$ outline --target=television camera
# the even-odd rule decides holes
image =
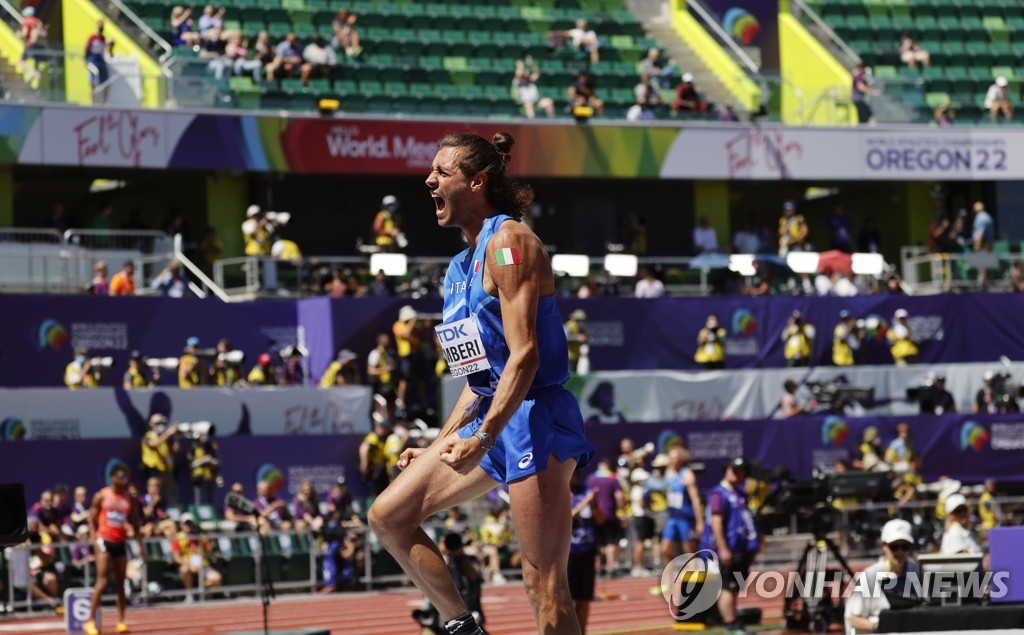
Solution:
[[[198,422],[184,422],[175,424],[180,434],[186,438],[196,440],[205,437],[213,436],[216,430],[215,425],[209,421],[200,421]]]
[[[806,382],[806,386],[810,389],[817,402],[833,413],[843,413],[846,406],[851,404],[864,402],[869,403],[874,401],[874,386],[857,386],[841,383],[837,381],[823,381],[821,382]]]

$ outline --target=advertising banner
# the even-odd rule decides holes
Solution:
[[[39,440],[140,437],[148,430],[148,420],[152,414],[163,414],[173,423],[208,421],[216,425],[217,433],[223,435],[333,435],[352,432],[369,432],[371,393],[369,386],[342,386],[329,389],[293,387],[272,387],[248,389],[213,388],[193,389],[166,388],[125,391],[120,388],[101,388],[77,391],[41,388],[0,389],[0,440]]]

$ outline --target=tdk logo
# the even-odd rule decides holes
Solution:
[[[438,329],[438,337],[443,342],[449,342],[461,337],[469,337],[465,330],[465,324],[461,324],[455,327],[449,327]]]

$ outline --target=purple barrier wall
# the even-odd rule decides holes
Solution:
[[[904,420],[895,417],[848,419],[833,417],[810,417],[792,420],[687,422],[659,424],[596,424],[587,433],[597,448],[596,457],[616,456],[620,439],[629,435],[638,446],[651,440],[661,452],[681,442],[689,448],[694,461],[704,462],[708,469],[700,476],[702,488],[715,484],[727,459],[740,454],[769,468],[787,465],[796,477],[807,477],[817,464],[831,465],[837,458],[852,458],[866,426],[877,426],[884,444],[895,438],[895,425]],[[923,457],[923,475],[931,482],[943,474],[972,484],[987,478],[1016,481],[1024,477],[1020,467],[1024,452],[1024,416],[995,416],[949,415],[911,418],[911,438]],[[313,478],[321,492],[340,474],[346,474],[354,496],[364,496],[365,490],[358,478],[358,450],[361,434],[309,437],[227,437],[219,439],[225,482],[242,481],[248,495],[254,494],[256,481],[269,478],[289,499],[303,478]],[[123,461],[138,473],[139,440],[79,440],[75,441],[0,442],[0,482],[25,482],[30,500],[37,499],[40,490],[59,482],[95,489],[103,484],[105,471],[113,460]],[[186,477],[181,475],[180,484],[183,500],[192,500]]]
[[[872,324],[863,347],[864,363],[892,363],[884,337],[897,307],[910,312],[910,327],[919,343],[921,363],[995,361],[1002,354],[1016,359],[1024,357],[1024,333],[1010,317],[1024,312],[1024,295],[974,295],[915,297],[887,295],[847,298],[767,297],[640,300],[630,298],[564,299],[559,304],[564,316],[577,307],[588,312],[587,328],[592,337],[591,365],[594,370],[651,369],[697,369],[693,357],[696,336],[709,313],[716,313],[727,331],[727,367],[784,367],[780,334],[793,310],[801,310],[818,331],[813,354],[815,364],[830,365],[833,329],[843,308]],[[85,296],[4,296],[0,320],[0,386],[61,386],[64,369],[76,344],[88,345],[94,354],[115,356],[120,367],[107,375],[106,385],[117,384],[132,348],[152,357],[179,356],[186,337],[199,336],[204,346],[213,346],[218,338],[227,337],[248,355],[248,365],[274,341],[276,349],[295,342],[301,325],[310,355],[309,368],[316,379],[341,347],[351,348],[364,361],[378,332],[389,332],[401,306],[408,303],[427,314],[440,312],[440,299],[373,298],[334,300],[319,298],[296,301],[225,304],[215,300],[147,298],[97,298]],[[173,377],[166,375],[162,383],[173,384]]]

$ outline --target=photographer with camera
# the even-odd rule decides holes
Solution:
[[[894,519],[889,521],[882,527],[881,536],[883,553],[879,560],[859,573],[845,604],[845,632],[849,635],[877,632],[881,612],[897,606],[906,606],[906,598],[916,597],[917,592],[913,583],[908,584],[908,577],[915,576],[919,573],[918,565],[911,557],[915,544],[911,524],[906,520]]]
[[[374,242],[380,252],[391,252],[406,248],[407,241],[401,230],[401,223],[397,213],[399,202],[395,196],[387,195],[382,199],[381,208],[375,216],[373,224]]]
[[[183,435],[191,441],[187,451],[190,473],[190,479],[193,485],[194,501],[197,505],[204,504],[215,505],[217,489],[223,485],[223,479],[221,473],[218,444],[211,439],[215,434],[216,430],[215,426],[207,422],[201,422],[193,424],[182,424],[178,426]]]
[[[893,318],[894,322],[887,332],[886,336],[895,365],[900,367],[917,363],[919,351],[911,333],[908,322],[908,313],[905,309],[901,308],[895,311]]]
[[[957,412],[955,401],[950,392],[945,389],[946,381],[945,375],[929,373],[924,383],[918,390],[918,397],[921,414],[934,414],[938,415]]]
[[[1020,411],[1015,395],[1020,391],[1010,383],[1010,375],[999,373],[988,370],[983,375],[984,386],[977,392],[972,409],[974,413],[1002,414]]]
[[[249,372],[247,380],[250,385],[254,387],[267,386],[272,386],[277,384],[276,371],[273,365],[273,359],[271,354],[266,352],[259,355],[257,362]]]
[[[705,325],[700,331],[697,338],[697,347],[694,356],[694,360],[708,370],[721,369],[725,367],[725,338],[727,334],[726,330],[720,326],[717,315],[709,314]]]
[[[806,322],[800,310],[795,310],[789,320],[780,337],[784,344],[784,356],[788,367],[805,367],[809,365],[815,333],[814,327]]]
[[[204,384],[207,376],[207,371],[205,365],[196,352],[200,342],[198,337],[192,336],[187,339],[183,354],[179,357],[178,372],[178,382],[179,388],[186,389],[190,389]]]
[[[141,455],[145,478],[158,478],[170,506],[176,506],[178,502],[177,486],[174,477],[174,455],[180,451],[181,445],[178,428],[175,424],[168,425],[167,417],[159,413],[151,415],[149,422],[150,429],[144,436],[141,443]]]
[[[857,320],[846,310],[842,310],[839,315],[840,319],[833,332],[833,342],[832,361],[837,366],[851,366],[856,364],[861,342],[865,336],[864,329],[857,325]]]
[[[779,413],[779,417],[786,419],[805,414],[811,414],[817,406],[816,402],[812,400],[806,403],[801,403],[796,394],[798,387],[797,383],[793,379],[785,380],[784,387],[784,394],[780,400]]]
[[[129,366],[123,377],[123,389],[128,390],[150,387],[154,386],[160,377],[159,368],[155,368],[151,377],[144,367],[144,360],[139,351],[132,350],[129,360]]]
[[[243,351],[235,350],[228,339],[222,338],[217,343],[214,360],[209,372],[210,384],[221,387],[235,386],[244,381],[242,366],[245,356]]]
[[[75,349],[75,357],[65,368],[64,382],[69,389],[74,390],[83,388],[88,389],[96,388],[102,380],[104,368],[108,368],[113,365],[112,358],[89,358],[87,348],[80,347]]]
[[[270,255],[271,243],[270,237],[274,230],[274,226],[270,219],[266,216],[259,205],[254,204],[249,206],[246,212],[246,218],[241,227],[244,243],[244,255],[249,256],[255,256]]]

